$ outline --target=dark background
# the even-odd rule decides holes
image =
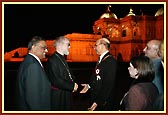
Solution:
[[[102,14],[106,11],[108,4],[42,4],[5,4],[4,11],[4,51],[7,52],[19,47],[27,47],[27,43],[33,36],[38,35],[43,37],[47,39],[53,39],[58,36],[72,33],[76,32],[77,33],[81,33],[92,34],[93,32],[92,26],[93,26],[95,21],[99,19]],[[4,92],[4,105],[6,111],[15,110],[15,90],[16,92],[15,85],[17,72],[20,62],[14,62],[16,63],[9,62],[5,62],[4,67],[4,83],[5,87]],[[118,18],[122,18],[128,14],[131,5],[134,11],[135,15],[141,15],[142,10],[144,15],[149,15],[154,16],[156,12],[159,8],[163,7],[163,4],[153,4],[151,1],[151,4],[139,4],[130,5],[126,2],[122,2],[122,4],[109,4],[113,7],[110,8],[111,12],[115,13]],[[115,104],[117,109],[119,107],[119,103],[125,92],[127,91],[132,80],[129,76],[128,71],[129,62],[118,62],[118,68],[116,84],[117,89],[115,93],[117,95]],[[94,69],[96,63],[87,63],[82,62],[78,63],[68,63],[70,67],[77,79],[77,83],[88,83],[91,75]],[[74,99],[74,110],[86,110],[89,106],[89,92],[83,95],[78,92],[74,94],[75,101]],[[45,61],[43,64],[45,65]]]
[[[103,3],[101,4],[5,4],[4,7],[4,52],[8,52],[16,48],[21,47],[27,47],[28,42],[33,36],[38,35],[43,37],[46,39],[53,39],[58,36],[63,35],[74,33],[81,33],[92,34],[93,32],[92,26],[93,26],[95,21],[99,19],[102,14],[106,11],[108,4]],[[153,4],[153,2],[148,3],[142,2],[138,4],[126,4],[129,2],[121,2],[121,4],[109,4],[113,7],[110,8],[111,12],[115,13],[119,19],[127,15],[129,12],[130,7],[132,7],[134,11],[133,12],[137,15],[141,15],[141,11],[145,15],[150,15],[154,16],[156,12],[159,8],[163,7],[163,3],[158,2],[158,4]]]

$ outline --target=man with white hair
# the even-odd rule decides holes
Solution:
[[[146,56],[150,58],[153,62],[155,71],[155,77],[153,81],[153,82],[157,87],[159,91],[159,93],[163,93],[164,85],[163,81],[164,79],[164,73],[161,61],[161,59],[158,53],[159,52],[159,48],[160,42],[159,40],[150,40],[147,44],[143,51],[144,51],[145,55]]]
[[[85,93],[89,90],[87,89],[91,89],[91,104],[90,108],[88,108],[89,111],[100,110],[98,111],[110,110],[114,110],[114,106],[115,86],[116,76],[117,66],[117,62],[110,53],[109,51],[110,47],[110,41],[106,38],[101,38],[97,40],[95,46],[94,44],[94,49],[99,56],[99,60],[95,68],[95,71],[92,76],[90,84],[83,84],[81,85],[85,87],[81,90],[80,94],[81,93]]]
[[[71,71],[70,70],[68,65],[64,57],[65,55],[69,55],[70,41],[69,39],[63,36],[60,36],[55,39],[54,47],[55,45],[56,50],[53,55],[50,56],[47,61],[46,67],[46,71],[52,86],[51,87],[51,110],[62,111],[72,110],[71,104],[72,106],[72,92],[76,92],[78,88],[78,86],[76,82],[75,84],[75,79]]]

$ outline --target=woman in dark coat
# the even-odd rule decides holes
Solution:
[[[135,79],[132,84],[128,92],[125,94],[120,103],[123,107],[124,104],[124,110],[134,110],[138,111],[145,110],[152,110],[152,106],[154,101],[158,95],[159,93],[157,88],[152,82],[154,78],[154,69],[153,65],[151,61],[148,57],[144,56],[136,56],[138,57],[133,57],[130,62],[130,67],[128,67],[129,72],[130,76],[131,77]]]

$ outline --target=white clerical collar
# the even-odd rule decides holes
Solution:
[[[163,67],[164,69],[164,63],[165,62],[161,61]]]
[[[109,52],[108,50],[106,51],[102,54],[101,55],[99,60],[99,64],[100,63],[105,54]]]
[[[57,50],[58,53],[63,56],[63,54],[59,51]]]
[[[31,53],[28,53],[31,55],[36,58],[42,67],[43,67],[43,66],[39,58],[35,55]]]

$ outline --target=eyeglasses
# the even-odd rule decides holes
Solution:
[[[98,47],[96,46],[103,44],[101,43],[97,44],[95,44],[94,47]]]
[[[45,46],[36,45],[39,47],[43,50],[49,49]]]
[[[153,49],[151,47],[147,46],[146,45],[146,50],[148,50]]]

